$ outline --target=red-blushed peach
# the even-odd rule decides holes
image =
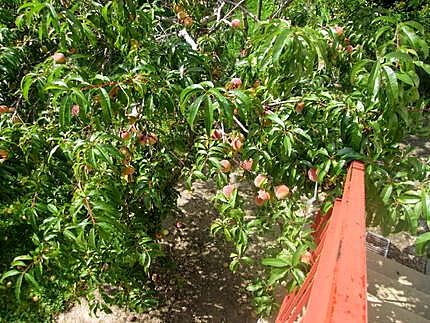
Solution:
[[[80,106],[78,105],[73,105],[71,109],[71,113],[73,117],[75,117],[79,115],[80,110]]]
[[[241,21],[238,19],[234,19],[230,22],[230,26],[233,28],[240,28],[241,25]]]
[[[240,150],[242,146],[242,142],[240,138],[239,137],[235,137],[231,142],[231,144],[230,144],[233,150],[236,152],[240,151]]]
[[[263,206],[266,201],[270,200],[270,195],[267,191],[263,190],[259,190],[257,196],[255,198],[255,202],[257,206]]]
[[[150,133],[146,135],[142,134],[139,134],[138,137],[138,141],[139,141],[141,145],[152,145],[156,144],[158,140],[157,136],[153,133]]]
[[[230,172],[232,168],[231,163],[227,160],[222,160],[218,163],[220,163],[222,172],[226,172],[224,173]]]
[[[223,135],[223,134],[222,130],[218,129],[214,129],[212,132],[211,137],[216,140],[218,140],[222,139]]]
[[[5,113],[10,113],[15,111],[15,108],[13,107],[9,107],[4,105],[0,105],[0,114]]]
[[[233,78],[230,82],[230,88],[232,89],[236,89],[240,88],[242,84],[242,80],[239,78]]]
[[[335,26],[335,32],[338,36],[342,36],[344,32],[343,27],[337,26]]]
[[[308,251],[306,251],[300,258],[301,262],[308,264],[311,264],[312,262],[312,253]]]
[[[126,131],[121,131],[120,136],[122,139],[126,140],[130,138],[130,132]]]
[[[275,195],[277,199],[282,200],[280,199],[285,199],[290,193],[290,192],[289,188],[285,185],[280,185],[275,187]]]
[[[8,159],[9,153],[7,150],[0,150],[0,162],[3,162]]]
[[[55,63],[58,64],[64,64],[66,62],[66,58],[64,54],[62,53],[55,53],[52,57]]]
[[[260,188],[267,183],[267,177],[265,175],[259,174],[259,176],[258,174],[254,180],[254,185],[259,188]]]
[[[295,111],[298,113],[301,113],[303,110],[305,106],[305,103],[303,102],[298,102],[295,107]]]
[[[313,182],[317,182],[318,178],[318,173],[316,168],[310,168],[308,171],[308,178]]]
[[[228,199],[230,199],[235,189],[235,186],[231,184],[227,184],[229,185],[224,186],[222,190],[224,196]]]
[[[240,167],[245,170],[247,171],[251,171],[252,169],[253,164],[253,160],[252,159],[248,159],[248,160],[243,161],[240,163]]]
[[[132,166],[125,166],[127,167],[123,168],[122,173],[123,176],[127,176],[133,174],[135,172],[135,168]]]

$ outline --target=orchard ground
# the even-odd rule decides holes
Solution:
[[[209,200],[215,193],[214,184],[199,182],[194,184],[192,192],[180,187],[181,195],[177,202],[183,214],[179,218],[167,219],[163,225],[170,233],[163,239],[162,244],[167,256],[171,258],[171,265],[166,268],[159,268],[151,278],[157,282],[161,304],[159,308],[143,314],[130,313],[115,307],[112,314],[100,313],[98,318],[90,316],[87,302],[83,301],[80,305],[73,306],[70,311],[59,316],[58,321],[62,323],[116,322],[135,321],[152,323],[171,322],[256,322],[256,315],[252,310],[250,300],[240,276],[231,272],[228,267],[229,257],[231,250],[223,240],[212,237],[208,232],[210,225],[217,215]],[[246,272],[240,274],[246,277]]]

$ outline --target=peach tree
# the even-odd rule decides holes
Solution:
[[[291,289],[301,284],[313,260],[312,220],[314,209],[328,210],[334,198],[339,195],[348,162],[355,159],[367,162],[368,194],[373,213],[368,221],[382,226],[385,232],[408,230],[417,235],[422,228],[421,222],[430,220],[429,164],[399,149],[399,143],[410,134],[426,135],[425,121],[429,97],[423,86],[430,73],[427,24],[403,18],[419,18],[424,11],[399,15],[367,5],[366,1],[354,1],[345,9],[341,0],[329,8],[324,2],[282,2],[270,1],[226,2],[184,0],[171,2],[121,0],[101,1],[10,0],[0,8],[0,235],[1,246],[0,263],[0,316],[8,321],[46,321],[83,295],[88,298],[94,311],[115,303],[136,310],[144,310],[158,303],[150,277],[154,264],[163,265],[163,251],[159,244],[161,220],[176,213],[177,181],[214,180],[219,190],[213,201],[220,214],[209,229],[232,244],[230,270],[251,272],[247,290],[254,294],[258,313],[268,315],[273,309],[275,291],[279,284]],[[418,237],[419,252],[428,253],[428,232]],[[355,22],[353,12],[361,6],[373,13]],[[97,290],[102,300],[94,299]]]
[[[360,37],[354,38],[354,33],[336,25],[315,28],[291,26],[288,21],[276,20],[259,23],[248,44],[249,54],[238,61],[234,77],[217,87],[213,83],[205,82],[190,86],[182,92],[181,102],[191,128],[195,129],[201,124],[201,136],[195,145],[197,158],[188,178],[215,179],[220,190],[214,200],[221,216],[211,226],[212,233],[222,235],[236,247],[229,267],[234,271],[250,266],[252,271],[259,272],[258,265],[266,267],[266,276],[255,280],[248,288],[255,296],[256,308],[267,316],[272,309],[274,291],[279,283],[291,289],[301,284],[312,260],[311,254],[313,247],[310,225],[313,217],[311,210],[313,205],[320,205],[322,212],[329,210],[335,197],[340,195],[347,164],[352,160],[363,160],[367,166],[367,190],[369,205],[369,223],[382,226],[384,233],[406,230],[416,235],[428,225],[430,207],[429,184],[429,164],[398,150],[399,144],[409,133],[424,133],[428,99],[425,92],[419,92],[420,73],[425,80],[429,72],[427,34],[422,25],[413,21],[402,22],[393,18],[381,17],[372,21],[378,30],[368,49],[359,43]],[[247,210],[247,182],[252,188],[257,212],[251,215]],[[427,232],[418,238],[418,251],[424,254],[428,237]],[[261,243],[261,236],[269,236],[270,248]],[[413,167],[413,174],[408,174],[406,169]],[[424,228],[419,228],[419,221],[424,221]]]

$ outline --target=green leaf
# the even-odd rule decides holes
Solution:
[[[25,280],[31,283],[35,288],[40,289],[40,286],[34,278],[33,275],[32,275],[28,272],[27,271],[24,275]]]
[[[268,114],[267,113],[266,118],[267,118],[272,121],[279,125],[283,128],[285,127],[285,124],[282,119],[280,119],[278,115],[275,113],[272,112]]]
[[[397,72],[396,75],[397,78],[401,81],[411,86],[415,86],[414,82],[411,78],[407,73],[399,72]]]
[[[209,136],[212,129],[212,127],[214,119],[214,112],[215,108],[210,97],[207,96],[207,104],[205,114],[205,126],[208,137]]]
[[[401,203],[404,204],[415,204],[419,202],[420,200],[421,199],[417,196],[415,196],[404,194],[397,198],[397,200]]]
[[[206,97],[207,96],[203,94],[197,98],[191,105],[188,111],[187,112],[187,116],[186,114],[187,121],[193,131],[193,129],[195,120],[199,109],[202,103]]]
[[[388,66],[383,66],[384,71],[388,82],[387,81],[388,87],[387,91],[388,97],[390,102],[393,106],[398,104],[398,97],[399,89],[396,75],[394,71]]]
[[[277,267],[283,267],[290,266],[290,262],[287,259],[283,258],[266,258],[262,259],[261,263],[266,266]]]
[[[409,44],[413,46],[414,49],[418,49],[420,47],[418,43],[418,39],[419,39],[415,32],[409,27],[405,25],[401,25],[400,28],[403,33],[403,36],[408,40]]]
[[[22,92],[24,99],[28,101],[29,99],[29,91],[32,84],[34,80],[33,78],[34,74],[28,74],[22,79],[21,86]]]
[[[375,101],[376,98],[379,92],[380,86],[381,77],[380,74],[381,70],[381,66],[379,62],[376,62],[373,66],[372,70],[369,77],[368,87],[368,91],[371,96],[371,101]]]
[[[15,287],[15,296],[18,302],[20,302],[21,288],[23,277],[25,275],[21,274],[20,274],[16,282]]]
[[[430,219],[430,194],[427,193],[423,191],[422,194],[422,212],[425,220],[426,219],[428,222]]]
[[[12,270],[10,270],[2,274],[0,281],[0,283],[4,283],[2,282],[7,278],[17,275],[21,273],[22,272],[15,269]]]
[[[278,63],[283,50],[286,44],[287,37],[288,37],[291,32],[291,29],[287,28],[285,28],[277,37],[273,46],[273,51],[272,60],[273,64],[277,64]]]
[[[292,146],[290,137],[287,135],[285,135],[284,138],[283,142],[285,151],[288,157],[290,157],[292,152]]]
[[[288,269],[274,268],[273,270],[272,268],[271,274],[267,282],[267,284],[272,285],[276,282],[283,278],[288,273]]]
[[[227,118],[227,121],[228,125],[231,125],[233,121],[233,110],[231,106],[230,107],[230,103],[219,91],[223,89],[216,89],[215,88],[208,90],[207,93],[213,95],[223,108],[224,113]]]
[[[69,125],[71,121],[71,105],[69,99],[69,97],[66,97],[61,103],[60,107],[59,116],[60,125],[64,127],[65,126]]]
[[[375,34],[374,39],[374,41],[376,44],[381,36],[389,31],[391,32],[392,28],[393,27],[388,26],[384,26],[379,29],[378,30]]]
[[[381,193],[383,203],[387,204],[391,196],[393,190],[393,186],[392,185],[389,185],[385,186]]]
[[[399,51],[395,51],[393,52],[387,53],[384,57],[386,61],[391,62],[396,61],[404,63],[412,63],[413,61],[412,57],[409,55],[403,52]]]
[[[180,104],[182,111],[186,111],[185,110],[188,100],[188,98],[193,94],[197,93],[201,91],[204,91],[204,87],[200,84],[194,84],[186,88],[181,92],[180,97]]]
[[[109,96],[107,92],[104,88],[100,88],[101,95],[100,100],[101,105],[102,109],[102,113],[106,124],[110,124],[111,122],[111,101]]]
[[[419,67],[423,69],[424,71],[430,75],[430,65],[428,64],[426,64],[420,61],[414,61],[414,64]]]
[[[430,245],[430,232],[427,232],[417,237],[419,238],[416,239],[416,246],[417,254],[420,255],[424,255],[426,254],[426,250],[429,249]]]
[[[14,258],[14,261],[21,260],[33,260],[33,258],[29,255],[21,255],[23,256],[18,256]]]

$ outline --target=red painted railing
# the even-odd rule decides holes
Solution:
[[[348,322],[360,323],[367,322],[366,263],[365,234],[365,203],[364,166],[361,162],[353,161],[349,168],[344,187],[343,197],[336,200],[333,208],[325,215],[317,217],[314,224],[315,231],[314,235],[317,247],[313,254],[313,263],[310,271],[302,286],[285,297],[277,318],[276,323],[292,322],[317,323],[344,323]]]

